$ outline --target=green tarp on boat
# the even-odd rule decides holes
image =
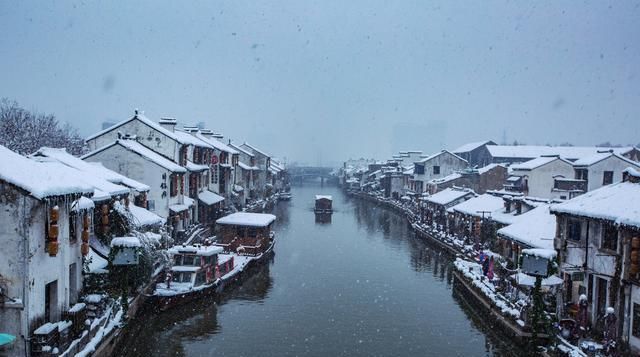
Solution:
[[[16,338],[15,336],[8,334],[0,333],[0,346],[7,345],[13,342]]]

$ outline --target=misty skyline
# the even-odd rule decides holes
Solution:
[[[71,123],[85,137],[101,129],[103,121],[120,121],[131,117],[136,107],[155,121],[167,115],[187,124],[203,123],[237,142],[248,141],[279,157],[314,163],[341,161],[353,157],[387,158],[397,150],[422,150],[426,153],[484,139],[524,142],[530,144],[556,144],[593,145],[607,141],[622,144],[640,143],[640,87],[637,83],[640,58],[640,2],[554,2],[530,4],[505,1],[475,2],[397,2],[373,1],[193,2],[188,5],[170,2],[63,2],[5,1],[0,4],[0,28],[2,45],[0,95],[19,102],[25,108],[56,115],[59,120]]]

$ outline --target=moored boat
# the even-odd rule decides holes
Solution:
[[[198,297],[220,293],[228,285],[239,280],[252,264],[260,263],[272,254],[275,243],[275,236],[271,230],[271,225],[275,220],[275,216],[270,214],[248,213],[243,212],[231,214],[216,221],[219,232],[219,240],[212,245],[179,245],[168,249],[173,265],[165,275],[165,280],[156,284],[153,294],[154,308],[161,310],[166,310],[175,305],[185,303]]]
[[[315,203],[314,212],[317,213],[331,213],[333,212],[332,207],[332,196],[328,195],[316,195],[315,198]]]

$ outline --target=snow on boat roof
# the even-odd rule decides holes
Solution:
[[[93,193],[93,186],[78,177],[78,171],[58,163],[46,162],[40,162],[29,159],[10,150],[0,144],[0,179],[18,187],[28,192],[34,197],[38,199],[42,199],[47,197],[62,196],[70,194],[89,194]]]
[[[318,200],[324,199],[328,200],[332,200],[332,196],[330,195],[315,195],[315,199]]]
[[[76,157],[67,152],[65,148],[58,148],[42,147],[31,156],[42,156],[54,159],[66,165],[96,177],[99,177],[114,184],[120,184],[134,189],[139,192],[145,192],[150,190],[149,186],[127,177],[121,174],[109,169],[98,163],[87,162],[78,157]]]
[[[468,195],[474,195],[473,191],[466,189],[448,188],[423,199],[429,202],[441,205],[446,205],[456,200]]]
[[[484,140],[486,141],[473,142],[465,144],[459,147],[454,150],[451,151],[454,153],[463,153],[471,151],[477,148],[486,144],[492,143],[492,141],[490,140]]]
[[[130,248],[141,247],[141,243],[139,239],[136,237],[116,237],[111,240],[110,246],[113,247],[126,247]]]
[[[500,197],[488,194],[485,194],[472,198],[459,204],[452,207],[451,209],[457,212],[468,215],[476,217],[481,217],[482,215],[479,211],[487,211],[491,212],[498,211],[504,209],[504,200]]]
[[[186,169],[181,166],[148,148],[134,140],[128,139],[119,139],[114,142],[98,149],[83,156],[82,159],[88,158],[98,153],[115,145],[119,145],[130,151],[131,151],[156,164],[170,171],[178,173],[185,173]]]
[[[216,254],[223,253],[223,247],[213,246],[187,245],[177,245],[168,249],[168,253],[173,255],[178,254],[193,254],[203,256],[210,256]]]
[[[562,213],[612,221],[617,224],[640,227],[640,189],[640,184],[629,182],[619,182],[585,193],[563,203],[552,205],[551,212],[556,213]]]
[[[556,232],[556,219],[555,215],[551,214],[549,209],[549,205],[544,205],[535,208],[521,215],[517,216],[514,223],[498,230],[497,233],[527,246],[534,248],[553,249],[553,242]]]
[[[207,190],[204,191],[198,194],[198,199],[207,205],[211,205],[220,202],[224,200],[224,197],[221,196],[211,191]]]
[[[511,165],[511,169],[516,170],[532,170],[557,160],[561,160],[565,162],[570,165],[572,165],[572,163],[568,161],[557,156],[542,156],[522,163]]]
[[[217,139],[212,137],[210,138],[203,135],[199,132],[198,131],[195,135],[197,138],[205,142],[214,148],[220,151],[226,152],[232,154],[239,154],[239,152],[231,147],[225,144]]]
[[[253,213],[241,212],[237,212],[239,213],[234,213],[221,218],[216,221],[217,224],[226,225],[255,226],[253,227],[265,227],[267,226],[276,220],[276,216],[271,214]]]
[[[495,158],[511,158],[515,159],[520,158],[528,158],[532,159],[538,157],[548,155],[556,155],[571,160],[575,160],[592,155],[600,151],[612,149],[614,152],[625,153],[631,150],[632,147],[611,148],[597,147],[558,146],[545,146],[523,145],[511,146],[513,145],[488,145],[487,148],[492,156]]]

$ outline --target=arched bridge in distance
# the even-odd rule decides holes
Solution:
[[[328,167],[300,166],[289,166],[287,169],[289,177],[289,181],[293,184],[302,184],[306,182],[316,181],[327,182],[337,181],[337,177],[331,174],[336,169]]]

